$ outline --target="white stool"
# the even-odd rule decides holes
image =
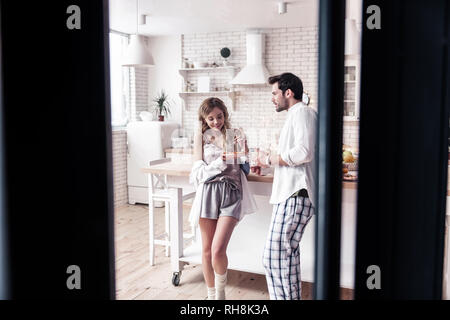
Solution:
[[[164,245],[166,248],[166,256],[169,256],[170,240],[170,211],[171,194],[167,182],[167,175],[148,174],[148,181],[149,205],[149,257],[150,265],[154,266],[154,245]],[[154,201],[162,201],[165,205],[165,232],[162,234],[155,237],[154,232]],[[149,161],[150,166],[167,162],[171,159],[158,159],[160,160]],[[195,197],[195,192],[183,194],[182,199],[183,201]],[[191,239],[195,239],[196,235],[195,228],[192,228],[192,234],[184,235],[183,238]]]

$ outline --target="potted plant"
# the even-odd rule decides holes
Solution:
[[[163,89],[153,98],[154,106],[154,111],[158,116],[159,121],[164,121],[164,115],[169,115],[170,113],[170,103],[168,98],[168,94],[165,93]]]

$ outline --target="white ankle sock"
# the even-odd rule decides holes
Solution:
[[[215,279],[216,295],[215,299],[218,300],[225,300],[225,287],[227,280],[227,272],[224,272],[226,273],[222,275],[215,273]]]
[[[215,287],[207,287],[207,300],[215,300]]]

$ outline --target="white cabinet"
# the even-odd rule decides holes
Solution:
[[[183,102],[183,107],[186,111],[187,102],[187,98],[192,95],[227,97],[231,100],[231,107],[234,111],[236,93],[231,85],[227,83],[235,76],[236,67],[230,66],[225,66],[223,67],[188,68],[179,69],[179,73],[183,78],[182,90],[179,95]],[[198,79],[205,76],[210,77],[211,81],[209,91],[198,91]],[[189,86],[191,83],[193,87]]]
[[[360,108],[359,104],[360,88],[360,59],[358,55],[352,56],[346,56],[344,68],[344,121],[359,121],[359,114]]]

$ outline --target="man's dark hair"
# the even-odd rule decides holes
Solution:
[[[292,89],[291,90],[294,94],[294,98],[301,101],[302,100],[303,92],[303,86],[302,82],[299,77],[291,73],[281,73],[283,74],[273,76],[268,79],[269,84],[273,84],[278,82],[278,86],[280,90],[284,93],[285,93],[287,89]]]

